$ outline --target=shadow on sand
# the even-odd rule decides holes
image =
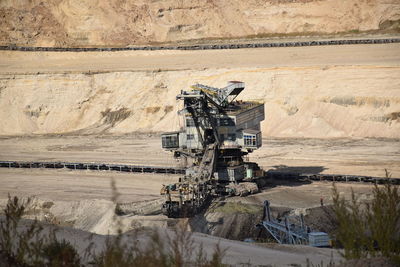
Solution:
[[[271,169],[267,171],[267,173],[271,172],[276,173],[274,172],[281,173],[288,173],[307,174],[318,174],[327,169],[328,168],[326,168],[322,166],[292,166],[280,165],[276,165],[278,166],[273,166],[274,169]]]
[[[278,165],[272,167],[275,169],[270,169],[265,172],[266,177],[265,184],[259,185],[260,188],[264,188],[273,187],[281,185],[290,186],[299,186],[305,184],[309,184],[312,182],[309,180],[304,178],[303,174],[318,174],[322,172],[327,169],[323,166],[294,166]]]

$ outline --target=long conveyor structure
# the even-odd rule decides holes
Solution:
[[[144,166],[138,165],[120,164],[98,163],[88,163],[66,162],[55,162],[33,161],[0,161],[0,167],[7,168],[36,168],[59,169],[84,170],[117,171],[121,172],[152,173],[177,174],[181,174],[185,173],[184,169],[171,167],[153,166]]]
[[[0,161],[0,168],[34,168],[57,169],[82,170],[107,171],[129,172],[136,173],[149,173],[172,174],[184,174],[186,169],[173,167],[157,166],[150,166],[132,165],[120,164],[98,163],[49,162],[41,161]],[[264,177],[266,180],[271,179],[276,179],[298,181],[318,181],[341,182],[358,182],[378,184],[391,183],[391,184],[400,185],[400,178],[391,178],[367,176],[338,174],[325,174],[319,173],[317,174],[293,172],[287,172],[270,170],[266,172]]]
[[[225,44],[208,44],[184,45],[144,46],[113,47],[44,47],[22,46],[10,45],[4,46],[0,46],[0,50],[17,51],[27,51],[38,52],[42,51],[55,52],[106,52],[125,51],[148,50],[211,50],[232,49],[255,48],[278,47],[293,47],[316,46],[343,45],[377,44],[400,43],[400,38],[364,38],[362,39],[344,39],[322,40],[298,41],[270,42],[260,42]]]

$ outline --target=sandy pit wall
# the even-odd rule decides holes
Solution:
[[[13,0],[1,0],[0,8],[0,44],[5,45],[11,44],[39,46],[122,46],[136,44],[147,44],[157,42],[176,42],[197,39],[246,37],[247,36],[281,36],[335,33],[356,33],[366,31],[390,31],[399,32],[400,4],[398,0],[348,0],[344,1],[330,0],[272,0],[268,1],[250,0],[243,1],[237,0],[202,1],[196,0],[174,1],[175,0],[153,1],[138,0],[134,1],[102,0],[65,0],[49,1],[33,0],[29,1]]]
[[[315,138],[336,137],[373,137],[400,138],[400,66],[305,66],[298,67],[243,68],[163,71],[127,71],[92,73],[0,74],[0,135],[16,135],[77,133],[88,134],[109,133],[122,134],[130,132],[158,132],[176,130],[181,124],[176,113],[180,107],[175,98],[180,91],[197,82],[213,86],[222,87],[230,80],[240,80],[246,82],[246,88],[239,98],[265,101],[266,118],[262,125],[263,136],[284,137],[311,137]]]

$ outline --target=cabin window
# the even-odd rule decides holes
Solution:
[[[189,127],[195,127],[195,124],[193,119],[191,118],[186,118],[186,126]]]
[[[235,126],[235,123],[233,119],[231,118],[220,118],[220,126]]]
[[[228,134],[228,136],[227,140],[231,141],[235,141],[236,139],[236,134]]]
[[[167,136],[162,136],[162,147],[165,148],[175,148],[179,146],[178,135],[169,135]]]
[[[257,146],[256,137],[257,136],[251,135],[244,135],[244,145],[247,146],[255,146],[253,147]]]
[[[187,134],[187,140],[194,140],[195,138],[194,139],[194,134]]]

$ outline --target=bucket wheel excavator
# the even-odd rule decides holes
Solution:
[[[232,81],[224,88],[216,88],[199,84],[193,85],[190,91],[183,91],[177,96],[177,100],[183,100],[183,109],[177,113],[184,122],[184,126],[179,131],[162,133],[162,148],[174,152],[174,157],[179,158],[187,163],[185,174],[175,184],[163,185],[160,194],[165,196],[165,201],[162,206],[162,212],[169,217],[190,217],[201,211],[210,202],[213,197],[227,195],[245,195],[258,192],[257,179],[264,176],[264,172],[260,169],[256,163],[245,161],[244,157],[262,145],[262,140],[260,128],[260,123],[264,118],[264,104],[256,101],[237,101],[236,97],[245,89],[244,82]]]

